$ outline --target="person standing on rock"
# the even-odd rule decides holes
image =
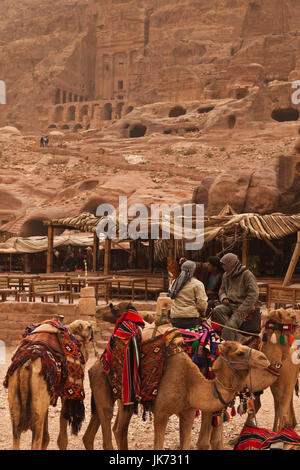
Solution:
[[[196,263],[192,261],[184,261],[181,266],[181,271],[178,277],[173,282],[169,294],[174,301],[173,305],[171,309],[170,318],[173,327],[186,329],[193,328],[199,325],[207,307],[207,297],[203,283],[194,277],[194,275],[196,268]]]
[[[254,323],[253,328],[260,330],[260,312],[256,310],[256,305],[259,295],[259,289],[254,275],[246,267],[242,265],[238,257],[232,253],[228,253],[221,258],[221,262],[224,272],[221,286],[219,292],[219,299],[221,304],[215,307],[212,317],[214,321],[239,330],[252,313]],[[223,327],[222,336],[223,340],[234,340],[237,332]]]

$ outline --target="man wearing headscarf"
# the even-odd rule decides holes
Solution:
[[[239,329],[243,324],[251,312],[255,312],[255,308],[259,295],[259,290],[254,275],[244,266],[241,263],[236,255],[232,253],[228,253],[221,258],[222,267],[225,272],[223,275],[221,287],[219,291],[219,299],[222,304],[215,307],[213,315],[213,320],[223,325],[226,325],[232,328]],[[222,338],[225,340],[235,340],[235,331],[223,327]]]
[[[204,316],[207,306],[207,297],[203,283],[194,277],[196,266],[195,262],[191,261],[185,261],[181,266],[181,273],[173,283],[170,290],[170,297],[175,300],[171,310],[170,318],[173,326],[177,328],[182,328],[186,329],[196,327],[200,322],[200,317]]]

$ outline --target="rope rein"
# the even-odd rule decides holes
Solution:
[[[247,335],[256,336],[254,337],[259,337],[260,335],[261,334],[247,332],[242,330],[236,329],[223,324],[218,323],[215,321],[213,321],[214,324],[228,329],[234,331]]]

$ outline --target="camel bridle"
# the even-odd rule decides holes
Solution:
[[[220,355],[220,357],[223,361],[227,363],[230,368],[235,372],[237,373],[241,371],[241,369],[236,369],[234,365],[245,365],[247,366],[247,370],[250,370],[250,359],[252,351],[253,348],[248,348],[246,356],[246,360],[242,361],[234,361],[230,360],[223,355]],[[234,400],[232,400],[226,403],[217,387],[216,383],[214,382],[213,386],[213,390],[214,394],[225,407],[232,406],[233,406]],[[218,379],[218,381],[223,388],[229,388],[225,387]],[[231,386],[230,389],[233,390],[233,386]],[[250,378],[250,382],[252,382],[251,377]]]
[[[239,371],[241,369],[237,369],[233,366],[238,364],[241,365],[247,365],[247,368],[249,371],[250,367],[250,359],[252,351],[252,348],[248,348],[246,359],[245,361],[234,361],[230,360],[223,355],[220,355],[220,357],[223,361],[227,363],[230,368],[235,372]]]

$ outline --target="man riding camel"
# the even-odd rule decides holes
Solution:
[[[221,258],[222,267],[225,272],[223,275],[222,282],[219,292],[219,299],[221,304],[215,307],[213,314],[213,319],[220,324],[229,326],[229,327],[243,330],[242,325],[245,323],[246,319],[252,321],[252,325],[246,330],[249,332],[260,331],[260,312],[256,309],[256,305],[259,295],[259,290],[254,275],[244,266],[241,263],[236,255],[232,253],[228,253]],[[223,328],[222,337],[225,340],[235,340],[236,332],[227,328]]]

